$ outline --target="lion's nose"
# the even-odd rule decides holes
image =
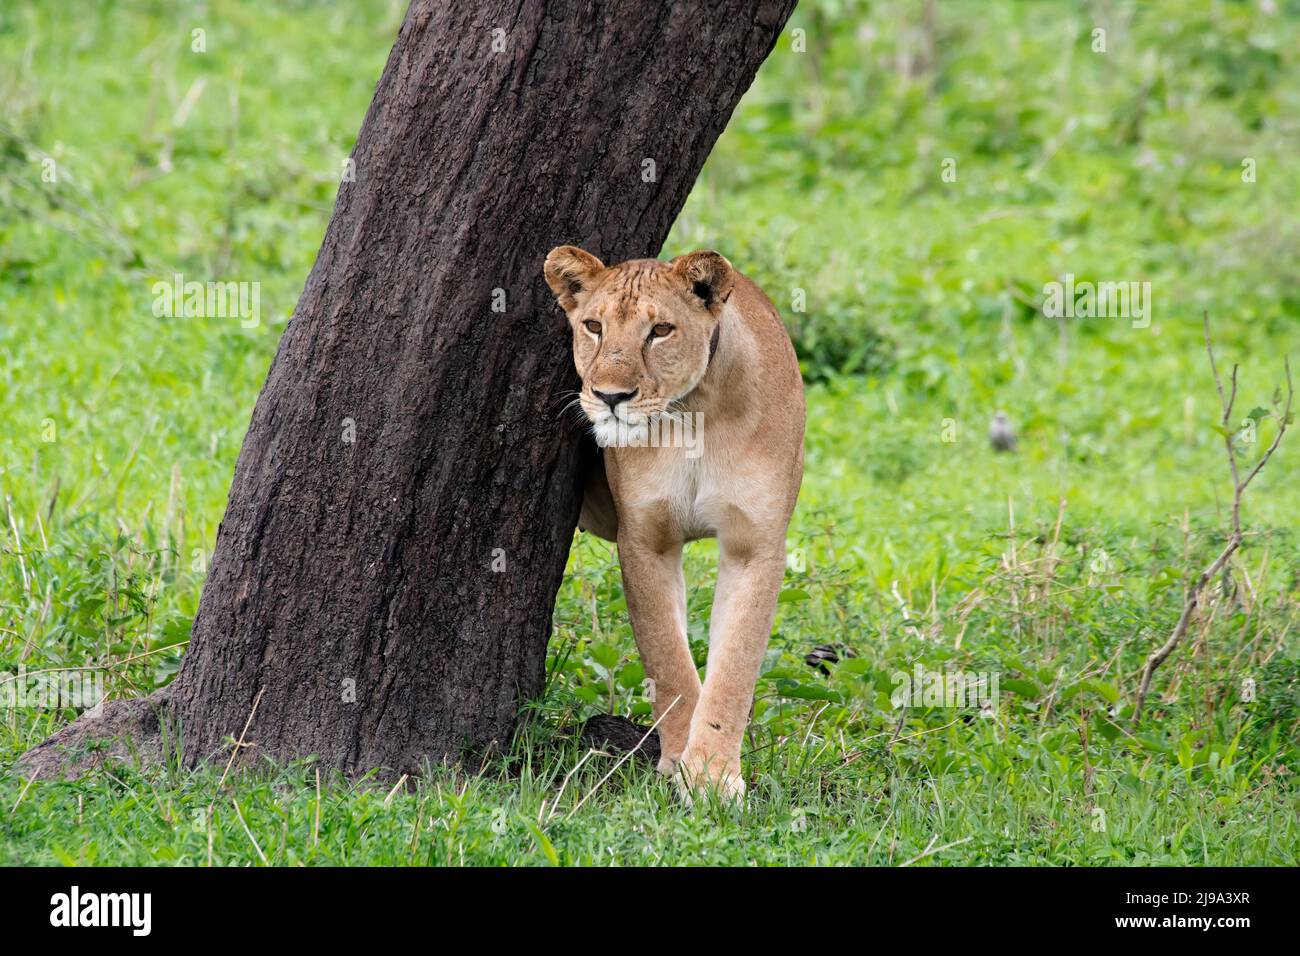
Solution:
[[[625,401],[629,401],[635,397],[638,393],[640,389],[635,389],[630,392],[609,393],[593,390],[593,394],[600,400],[607,404],[611,411],[611,413],[615,413],[617,405]]]

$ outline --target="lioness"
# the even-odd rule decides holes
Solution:
[[[578,400],[605,454],[585,491],[580,527],[616,543],[634,637],[653,688],[653,710],[661,740],[660,772],[676,775],[684,793],[707,787],[732,800],[744,797],[740,750],[771,628],[785,564],[785,535],[802,479],[805,408],[802,381],[794,351],[777,310],[761,290],[715,251],[696,252],[670,261],[634,260],[608,267],[589,252],[565,245],[549,252],[543,274],[573,326],[573,357],[582,382]],[[719,559],[705,680],[702,686],[689,650],[682,556],[684,542],[712,536],[719,540]],[[698,424],[697,448],[688,440]]]

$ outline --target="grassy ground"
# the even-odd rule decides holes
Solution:
[[[716,246],[767,289],[789,318],[809,382],[808,474],[790,538],[792,562],[748,740],[749,806],[684,810],[643,766],[585,754],[563,730],[591,712],[647,713],[613,553],[580,538],[556,610],[550,681],[512,752],[481,766],[436,769],[410,793],[336,781],[305,764],[217,785],[219,774],[118,767],[71,785],[0,780],[1,862],[372,863],[1296,863],[1300,856],[1297,488],[1294,437],[1248,492],[1246,546],[1179,650],[1157,674],[1149,712],[1136,722],[1130,710],[1141,660],[1174,627],[1185,577],[1221,546],[1230,489],[1199,323],[1208,310],[1224,363],[1241,362],[1241,413],[1270,409],[1284,354],[1300,354],[1300,269],[1292,187],[1298,176],[1300,10],[1243,3],[940,3],[931,27],[912,3],[804,2],[713,155],[665,251]],[[400,4],[141,3],[91,3],[70,19],[48,4],[18,2],[0,9],[0,473],[0,671],[102,666],[112,695],[146,692],[176,673],[250,407],[321,237],[341,169],[401,14]],[[262,283],[262,321],[153,318],[151,285],[172,274]],[[1152,320],[1047,318],[1042,286],[1068,273],[1092,281],[1150,281]],[[997,675],[993,706],[892,706],[897,674]],[[74,713],[9,707],[0,728],[0,769]],[[688,552],[692,645],[702,663],[712,582],[711,544]],[[983,435],[995,409],[1006,409],[1021,434],[1016,455],[994,454]],[[818,644],[839,644],[842,660],[821,675],[802,659]],[[1276,432],[1276,419],[1259,413],[1251,461]]]

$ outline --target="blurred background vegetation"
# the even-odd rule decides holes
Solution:
[[[638,832],[645,780],[626,769],[551,845],[514,819],[495,827],[503,804],[531,818],[550,791],[474,779],[464,831],[485,833],[474,860],[595,859],[612,845],[633,859],[901,862],[938,837],[953,862],[1296,862],[1299,559],[1294,438],[1250,489],[1245,514],[1250,538],[1204,620],[1157,676],[1152,709],[1140,724],[1129,711],[1138,667],[1176,621],[1186,576],[1221,547],[1230,488],[1200,324],[1208,312],[1223,365],[1242,362],[1240,409],[1267,409],[1299,342],[1300,1],[1156,0],[1152,2],[804,0],[710,159],[663,253],[716,247],[767,290],[787,318],[809,387],[808,473],[791,537],[792,563],[756,711],[748,762],[764,836],[747,846],[755,821],[721,841],[687,815]],[[193,615],[240,442],[278,338],[315,256],[343,167],[406,4],[397,0],[17,3],[0,6],[0,489],[0,671],[104,665],[111,694],[143,693],[174,675]],[[580,536],[557,607],[549,688],[526,737],[553,748],[539,771],[522,750],[502,759],[553,784],[574,763],[562,731],[589,712],[647,713],[613,552]],[[13,820],[17,859],[193,860],[210,841],[124,812],[99,790],[36,785]],[[889,705],[891,677],[916,665],[1003,674],[998,719]],[[261,282],[262,322],[153,318],[151,284],[172,275]],[[1046,317],[1042,286],[1069,273],[1079,281],[1151,282],[1151,322]],[[703,663],[714,558],[707,542],[689,554],[693,647]],[[8,711],[0,766],[71,718],[71,712]],[[403,862],[399,847],[355,847],[356,828],[343,827],[308,859]],[[1019,452],[994,454],[984,432],[1000,408],[1019,430]],[[249,788],[246,817],[274,821],[283,792]],[[229,862],[250,851],[235,822],[223,821],[215,844]],[[823,676],[802,658],[827,643],[843,658]],[[1249,460],[1276,434],[1277,419],[1263,414]],[[63,811],[79,798],[103,809],[73,823]],[[209,800],[203,788],[176,782],[176,803]],[[390,827],[423,813],[397,801]],[[193,28],[205,29],[206,53],[191,52]]]

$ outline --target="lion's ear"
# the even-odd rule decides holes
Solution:
[[[547,256],[544,266],[544,276],[562,308],[570,313],[576,305],[578,295],[591,290],[597,277],[605,268],[602,262],[595,256],[574,246],[565,245],[554,248]]]
[[[726,258],[714,251],[698,251],[671,260],[674,271],[684,279],[692,295],[700,299],[711,312],[719,311],[730,295],[734,284],[734,270]]]

